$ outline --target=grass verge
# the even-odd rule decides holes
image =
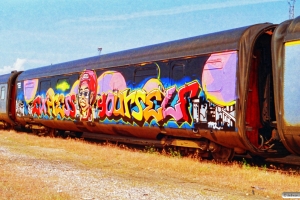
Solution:
[[[164,188],[175,189],[179,187],[186,187],[194,190],[202,194],[208,191],[216,191],[231,199],[248,198],[256,199],[260,198],[281,199],[282,192],[299,192],[300,184],[300,175],[289,175],[261,170],[256,167],[249,167],[242,163],[237,163],[230,165],[225,164],[209,163],[189,158],[180,158],[180,156],[167,156],[156,154],[154,149],[148,149],[144,152],[133,150],[125,150],[114,145],[104,145],[88,143],[82,140],[41,137],[11,131],[11,132],[0,132],[0,147],[7,149],[11,152],[21,155],[34,157],[34,159],[41,159],[53,162],[57,161],[71,164],[80,169],[91,170],[100,170],[107,176],[116,176],[129,180],[128,184],[130,184],[134,187],[145,183],[149,186],[154,186],[163,190]],[[24,176],[7,169],[0,172],[0,193],[6,195],[7,199],[21,199],[19,197],[30,197],[27,199],[71,199],[70,195],[51,190],[45,181],[37,178]],[[0,165],[3,166],[10,162],[9,159],[0,157]],[[34,197],[40,193],[41,196]],[[20,161],[19,165],[24,164]]]

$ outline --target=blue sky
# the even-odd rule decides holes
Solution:
[[[278,23],[289,19],[289,6],[286,0],[168,0],[153,0],[149,1],[137,0],[48,0],[9,0],[11,1],[0,1],[0,74],[9,73],[12,69],[22,70],[94,56],[99,54],[97,48],[102,47],[102,54],[104,54],[164,42],[214,32],[265,22]],[[298,9],[300,2],[295,3],[295,17],[299,15]]]

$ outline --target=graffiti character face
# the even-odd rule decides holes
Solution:
[[[78,89],[78,99],[80,110],[80,118],[83,120],[93,121],[92,112],[92,106],[95,102],[96,98],[97,84],[97,78],[96,73],[92,70],[84,70],[80,77],[80,81]]]
[[[78,96],[79,98],[79,104],[81,108],[81,109],[86,110],[87,110],[87,109],[90,105],[90,93],[91,93],[89,88],[88,85],[89,84],[83,83],[79,88]]]

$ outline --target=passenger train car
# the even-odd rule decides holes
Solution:
[[[0,76],[0,124],[3,128],[12,127],[20,127],[41,134],[57,135],[69,130],[79,136],[83,133],[88,133],[117,140],[121,138],[135,142],[159,143],[164,146],[173,146],[199,152],[203,156],[211,155],[214,159],[223,161],[231,159],[234,153],[265,157],[281,157],[289,153],[300,155],[300,107],[296,103],[300,95],[298,87],[300,44],[300,17],[277,25],[265,23],[194,37],[118,52],[67,62]]]

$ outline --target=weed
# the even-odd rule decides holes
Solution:
[[[262,170],[266,172],[267,171],[267,167],[265,163],[262,167],[264,169]]]
[[[158,153],[157,149],[152,145],[153,146],[145,146],[144,152],[152,154],[157,153]]]
[[[169,148],[168,151],[169,151],[169,155],[172,157],[176,157],[181,158],[182,156],[180,152],[181,151],[179,151],[175,149],[174,150],[171,148]]]
[[[250,164],[245,160],[247,159],[243,158],[242,165],[242,167],[246,169],[250,169]]]

